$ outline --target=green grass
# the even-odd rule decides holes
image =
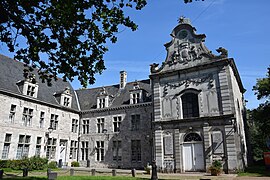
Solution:
[[[144,178],[137,178],[131,177],[115,176],[116,177],[108,176],[60,176],[62,177],[58,177],[57,180],[147,180]]]
[[[146,178],[139,178],[118,176],[114,177],[108,176],[60,176],[56,178],[58,179],[56,180],[149,180]],[[15,177],[11,178],[7,178],[9,179],[20,180],[47,180],[47,177]]]
[[[238,176],[243,176],[258,177],[270,177],[270,173],[269,169],[268,172],[265,167],[266,166],[250,166],[252,167],[248,167],[244,172],[240,172],[239,171]]]

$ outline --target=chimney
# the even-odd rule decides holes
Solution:
[[[127,81],[127,72],[125,71],[120,71],[120,89],[124,89],[126,85]]]

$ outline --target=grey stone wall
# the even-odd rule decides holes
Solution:
[[[41,146],[41,156],[46,158],[46,146],[47,138],[45,134],[48,130],[50,122],[50,118],[51,114],[55,114],[59,115],[58,129],[53,131],[49,136],[57,139],[56,154],[54,161],[58,161],[60,154],[60,149],[59,145],[60,139],[67,141],[65,157],[64,156],[63,162],[68,164],[77,159],[69,159],[69,153],[70,141],[73,140],[77,141],[78,137],[78,133],[72,133],[71,130],[72,123],[72,119],[79,119],[79,114],[72,111],[63,110],[60,106],[59,108],[47,105],[43,103],[41,104],[37,101],[32,101],[25,99],[21,99],[18,97],[11,96],[0,94],[0,128],[1,126],[0,135],[0,157],[2,157],[2,151],[6,133],[12,134],[9,152],[8,159],[16,159],[17,147],[18,145],[19,135],[30,135],[31,137],[29,152],[29,157],[34,156],[36,149],[36,141],[37,137],[42,137]],[[23,126],[22,122],[22,118],[24,106],[28,108],[33,109],[33,115],[32,122],[31,126]],[[9,120],[9,116],[11,104],[17,105],[16,106],[15,116],[13,124]],[[40,119],[40,113],[41,111],[45,112],[44,125],[41,129],[39,125]]]
[[[139,104],[131,105],[124,107],[120,107],[116,109],[92,110],[87,112],[83,112],[82,117],[82,121],[88,119],[90,120],[90,134],[81,134],[80,141],[89,141],[89,157],[91,167],[99,167],[138,168],[142,168],[152,161],[152,131],[151,127],[152,109],[152,103]],[[141,144],[141,161],[133,162],[131,159],[131,140],[140,140]],[[112,149],[113,141],[117,140],[122,142],[122,161],[117,161],[113,160],[113,153]],[[97,161],[97,154],[95,150],[96,141],[104,141],[105,157],[104,161]],[[131,123],[131,116],[131,115],[140,114],[140,125],[138,130],[132,130]],[[107,129],[106,134],[102,133],[97,133],[97,129],[96,120],[101,117],[105,119],[105,123],[104,128]],[[119,132],[113,132],[113,117],[121,115],[122,120]],[[80,153],[79,159],[82,165],[86,165],[86,161],[82,161],[81,155]]]

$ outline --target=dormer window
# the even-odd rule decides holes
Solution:
[[[109,96],[104,87],[100,90],[98,97],[97,98],[97,108],[105,108],[109,106]]]
[[[64,100],[63,105],[65,106],[69,106],[70,104],[70,98],[68,97],[64,97]]]
[[[33,86],[29,84],[27,88],[27,94],[28,96],[32,96],[33,97],[35,93],[35,86]]]
[[[34,74],[30,74],[29,72],[24,80],[18,82],[17,84],[19,88],[22,93],[22,94],[36,98],[37,98],[38,89],[38,85]]]
[[[132,104],[136,104],[140,102],[140,93],[133,93],[132,96]]]
[[[143,102],[144,98],[143,97],[144,93],[143,89],[141,89],[138,82],[136,80],[133,85],[133,89],[131,90],[130,91],[130,104],[137,104]]]
[[[98,104],[99,102],[99,108],[105,108],[105,98],[100,98]]]
[[[72,96],[70,90],[69,86],[68,88],[67,86],[64,90],[56,93],[54,95],[57,101],[63,106],[67,107],[71,107],[72,101]]]

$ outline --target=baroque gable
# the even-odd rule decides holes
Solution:
[[[165,61],[161,65],[154,63],[150,65],[152,69],[150,69],[152,74],[166,72],[173,70],[180,70],[204,64],[210,62],[211,60],[215,60],[225,58],[227,58],[228,54],[226,49],[219,47],[216,51],[221,55],[215,55],[210,51],[207,48],[204,43],[206,37],[205,34],[196,34],[196,29],[190,24],[188,19],[180,18],[179,24],[174,28],[171,34],[172,40],[164,45],[167,51],[167,56]]]

